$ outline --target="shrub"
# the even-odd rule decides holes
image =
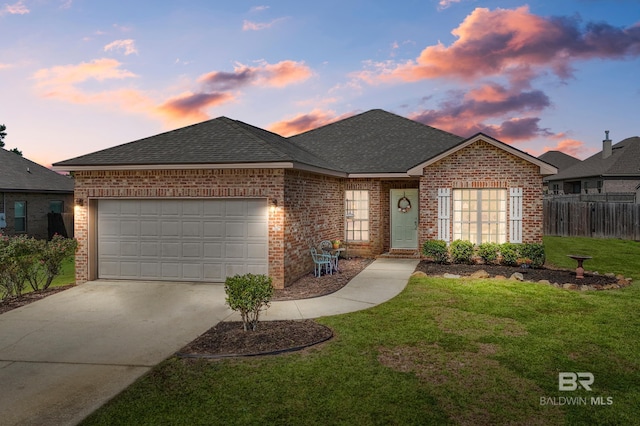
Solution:
[[[448,251],[446,242],[442,240],[428,240],[423,243],[422,251],[424,255],[432,259],[436,263],[442,264],[448,262]]]
[[[497,260],[499,251],[500,249],[500,245],[496,243],[487,242],[479,245],[477,251],[479,256],[488,264],[493,263]]]
[[[456,240],[451,243],[450,250],[451,258],[454,263],[460,263],[471,264],[474,251],[474,245],[470,241],[462,240]]]
[[[77,241],[57,235],[50,241],[40,240],[22,235],[11,238],[0,236],[0,297],[3,299],[10,296],[20,297],[25,290],[27,282],[34,292],[48,288],[53,280],[59,274],[63,260],[74,253],[77,246]]]
[[[518,244],[510,243],[507,242],[500,245],[501,263],[508,266],[517,266],[517,260],[520,256],[519,255]]]
[[[39,261],[44,272],[45,280],[42,289],[48,289],[54,278],[59,275],[62,263],[66,258],[74,254],[77,248],[78,244],[76,240],[63,237],[63,236],[57,234],[53,236],[52,240],[48,241],[42,250],[39,254]]]
[[[545,262],[545,253],[543,244],[533,243],[524,243],[526,244],[521,244],[519,248],[521,257],[531,259],[531,267],[538,268],[543,266]]]
[[[232,310],[240,312],[243,324],[244,331],[250,330],[255,331],[257,327],[260,311],[268,307],[273,292],[272,279],[264,275],[244,274],[246,275],[236,275],[232,277],[228,277],[225,282],[226,302]]]

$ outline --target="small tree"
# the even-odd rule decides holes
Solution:
[[[273,293],[272,279],[264,275],[244,274],[246,275],[236,275],[232,277],[228,277],[225,281],[226,302],[232,310],[240,312],[243,324],[244,331],[255,331],[257,327],[260,311],[269,307],[270,299]]]

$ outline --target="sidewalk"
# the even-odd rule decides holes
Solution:
[[[378,258],[351,280],[345,287],[334,293],[320,297],[300,300],[272,302],[270,307],[261,315],[260,320],[276,320],[307,319],[340,314],[366,309],[384,302],[394,297],[404,289],[419,260],[413,259]],[[232,318],[226,320],[240,320],[239,314],[237,318]]]

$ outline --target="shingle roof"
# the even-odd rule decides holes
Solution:
[[[560,151],[551,150],[542,154],[538,158],[556,167],[560,171],[564,170],[580,162],[581,160],[565,153]]]
[[[600,176],[640,176],[640,137],[635,136],[623,140],[612,146],[612,154],[607,158],[602,158],[602,151],[565,170],[560,171],[557,175],[551,176],[547,180],[561,180]]]
[[[57,173],[10,151],[0,149],[0,191],[39,192],[67,192],[72,193],[74,189],[74,183],[72,179]]]
[[[336,166],[292,143],[288,140],[278,135],[242,122],[223,117],[214,119],[85,155],[56,163],[54,167],[132,165],[222,164],[236,163],[298,162],[317,167],[336,170]]]
[[[464,138],[452,134],[379,109],[374,109],[316,129],[291,137],[290,140],[318,156],[327,158],[341,169],[350,173],[402,173],[460,143]]]

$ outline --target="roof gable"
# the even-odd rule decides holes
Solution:
[[[380,109],[374,109],[316,129],[291,137],[291,141],[320,157],[330,158],[337,166],[351,174],[404,173],[418,163],[458,144],[463,138]]]
[[[446,157],[479,141],[483,141],[492,145],[513,155],[540,167],[540,173],[543,175],[549,175],[557,173],[557,168],[537,158],[482,133],[478,133],[453,147],[433,157],[409,170],[409,175],[414,175],[418,176],[423,174],[423,169],[436,162]]]
[[[159,166],[164,167],[175,166],[215,164],[232,164],[236,166],[242,163],[246,164],[295,162],[318,168],[337,169],[334,165],[323,159],[315,156],[278,135],[242,122],[223,117],[214,119],[124,144],[53,164],[58,169],[77,170],[77,168],[143,166]]]
[[[59,174],[51,170],[12,152],[0,148],[0,191],[39,192],[60,192],[73,193],[74,185],[73,179]]]
[[[537,157],[538,158],[554,166],[560,170],[564,170],[580,162],[581,160],[577,158],[560,151],[554,150],[550,150]]]

